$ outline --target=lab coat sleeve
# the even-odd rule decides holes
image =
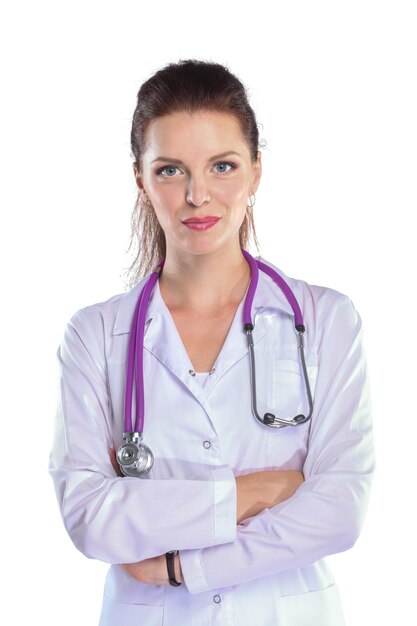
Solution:
[[[85,310],[81,309],[75,313],[66,326],[63,340],[57,351],[60,370],[60,390],[52,448],[49,458],[48,471],[52,478],[64,526],[74,544],[85,556],[109,563],[122,563],[135,562],[158,555],[172,549],[199,548],[235,540],[236,536],[236,481],[231,466],[208,467],[201,476],[178,480],[173,478],[163,480],[116,476],[109,457],[109,449],[113,447],[110,403],[108,389],[103,345],[104,339],[98,337],[101,333],[94,324],[94,333]]]
[[[317,306],[324,305],[326,310],[320,331],[319,368],[316,386],[314,409],[310,430],[308,451],[303,469],[305,480],[292,497],[245,520],[237,526],[236,542],[200,549],[179,551],[180,559],[185,585],[192,594],[238,584],[285,570],[309,565],[328,555],[346,550],[354,545],[361,531],[368,503],[375,463],[372,429],[370,388],[362,334],[362,321],[348,295],[336,293],[340,296],[330,303],[318,302]],[[323,297],[332,298],[333,289]]]

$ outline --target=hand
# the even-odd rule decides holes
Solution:
[[[244,519],[255,516],[265,508],[269,508],[291,497],[302,483],[304,479],[302,472],[294,470],[275,470],[273,471],[260,471],[236,477],[237,501],[237,523],[240,524]]]
[[[110,460],[116,473],[119,477],[124,477],[124,475],[117,460],[116,454],[114,449],[112,447],[109,451]]]
[[[131,576],[140,582],[147,584],[162,585],[170,585],[169,580],[165,554],[147,559],[134,563],[120,564],[121,567]],[[181,566],[178,553],[174,557],[174,568],[176,581],[184,582]]]
[[[304,476],[301,471],[291,470],[275,470],[273,471],[265,471],[263,479],[263,500],[261,503],[265,509],[265,507],[269,508],[291,497],[297,490],[304,481]]]

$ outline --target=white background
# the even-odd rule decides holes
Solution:
[[[66,322],[77,309],[124,291],[122,272],[133,259],[127,253],[131,215],[136,195],[130,148],[130,127],[138,90],[143,81],[167,63],[193,57],[225,63],[246,85],[267,147],[263,149],[263,178],[256,198],[255,217],[261,254],[291,276],[348,293],[362,318],[371,378],[377,467],[365,528],[355,546],[347,552],[328,557],[340,589],[348,626],[366,626],[370,623],[412,623],[415,616],[415,481],[413,473],[416,446],[415,243],[416,187],[416,20],[413,2],[360,1],[234,2],[131,2],[53,1],[17,2],[3,3],[0,15],[1,89],[1,239],[3,459],[1,523],[3,589],[0,620],[4,624],[33,623],[88,626],[98,622],[106,564],[88,559],[75,549],[63,528],[47,467],[58,388],[56,353]]]

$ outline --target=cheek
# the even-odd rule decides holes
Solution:
[[[170,224],[175,217],[176,212],[183,204],[183,196],[178,190],[174,188],[174,185],[162,185],[157,188],[148,188],[148,194],[153,206],[158,219],[162,227]]]
[[[226,204],[232,206],[241,205],[246,208],[247,200],[247,188],[246,181],[238,179],[228,181],[227,185],[220,187],[216,193],[217,197],[222,200]]]
[[[162,184],[160,185],[153,185],[148,188],[148,194],[152,203],[155,208],[157,207],[172,206],[176,202],[179,197],[180,193],[178,186],[170,184]]]

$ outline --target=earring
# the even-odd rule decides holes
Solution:
[[[252,195],[253,197],[253,202],[248,205],[248,208],[253,208],[255,204],[256,198],[255,193],[254,193],[249,197],[249,201]]]

